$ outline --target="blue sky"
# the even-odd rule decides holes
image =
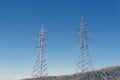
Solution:
[[[47,33],[46,36],[47,36],[46,43],[47,44],[46,51],[48,67],[48,71],[49,75],[59,75],[70,74],[74,73],[74,71],[76,67],[76,60],[78,49],[78,45],[76,33],[78,32],[78,28],[80,21],[80,17],[83,16],[85,17],[87,23],[89,24],[88,29],[92,30],[92,31],[89,35],[91,39],[89,41],[89,48],[92,60],[93,60],[94,68],[96,69],[104,67],[109,66],[119,65],[120,63],[118,60],[120,59],[120,42],[119,44],[120,38],[120,9],[119,11],[120,4],[119,6],[120,2],[119,0],[58,0],[60,1],[54,0],[0,0],[0,55],[0,80],[10,80],[23,78],[30,77],[32,72],[35,59],[39,52],[37,48],[38,44],[37,39],[38,41],[38,37],[37,35],[41,29],[41,25],[44,24]]]

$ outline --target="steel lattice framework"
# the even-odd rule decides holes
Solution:
[[[79,40],[79,44],[80,48],[79,46],[79,52],[77,66],[77,73],[80,72],[85,72],[91,70],[93,70],[93,66],[89,53],[87,42],[88,37],[86,35],[87,31],[88,32],[90,31],[86,29],[86,25],[87,25],[85,21],[84,22],[84,17],[81,17],[79,29],[78,36]]]
[[[38,47],[39,51],[39,55],[37,56],[35,64],[33,70],[32,74],[33,78],[33,79],[38,80],[43,80],[46,76],[47,78],[48,73],[47,72],[47,65],[46,60],[45,47],[45,38],[46,40],[45,36],[45,32],[46,34],[44,27],[44,25],[42,25],[42,28],[40,33],[39,34],[39,46]]]

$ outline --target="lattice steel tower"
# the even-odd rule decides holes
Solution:
[[[86,29],[86,25],[87,25],[85,21],[84,22],[84,17],[81,17],[79,29],[78,35],[79,41],[79,52],[77,66],[77,73],[81,72],[85,72],[91,70],[93,70],[93,66],[92,62],[90,58],[88,47],[87,42],[88,37],[86,35],[87,31],[88,32],[90,31]]]
[[[48,73],[47,72],[47,65],[46,60],[45,47],[45,38],[46,40],[45,36],[45,32],[44,25],[42,25],[42,28],[40,33],[39,34],[39,41],[38,39],[39,43],[39,47],[38,45],[39,52],[39,55],[37,56],[35,64],[33,69],[32,76],[34,80],[43,80],[46,76],[47,78]]]

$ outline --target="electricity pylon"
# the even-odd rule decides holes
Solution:
[[[42,25],[42,28],[40,33],[39,34],[39,46],[38,47],[39,51],[39,55],[37,56],[35,64],[33,69],[32,76],[34,80],[43,80],[46,76],[47,78],[48,73],[47,72],[47,65],[46,60],[45,47],[45,38],[46,40],[45,36],[45,32],[44,25]]]
[[[93,66],[89,53],[87,42],[88,37],[86,35],[87,31],[88,32],[90,31],[86,29],[86,25],[87,25],[85,21],[84,22],[84,17],[81,17],[79,29],[78,35],[79,41],[79,52],[77,66],[77,70],[76,68],[77,72],[77,73],[82,72],[82,73],[90,70],[93,70]]]

